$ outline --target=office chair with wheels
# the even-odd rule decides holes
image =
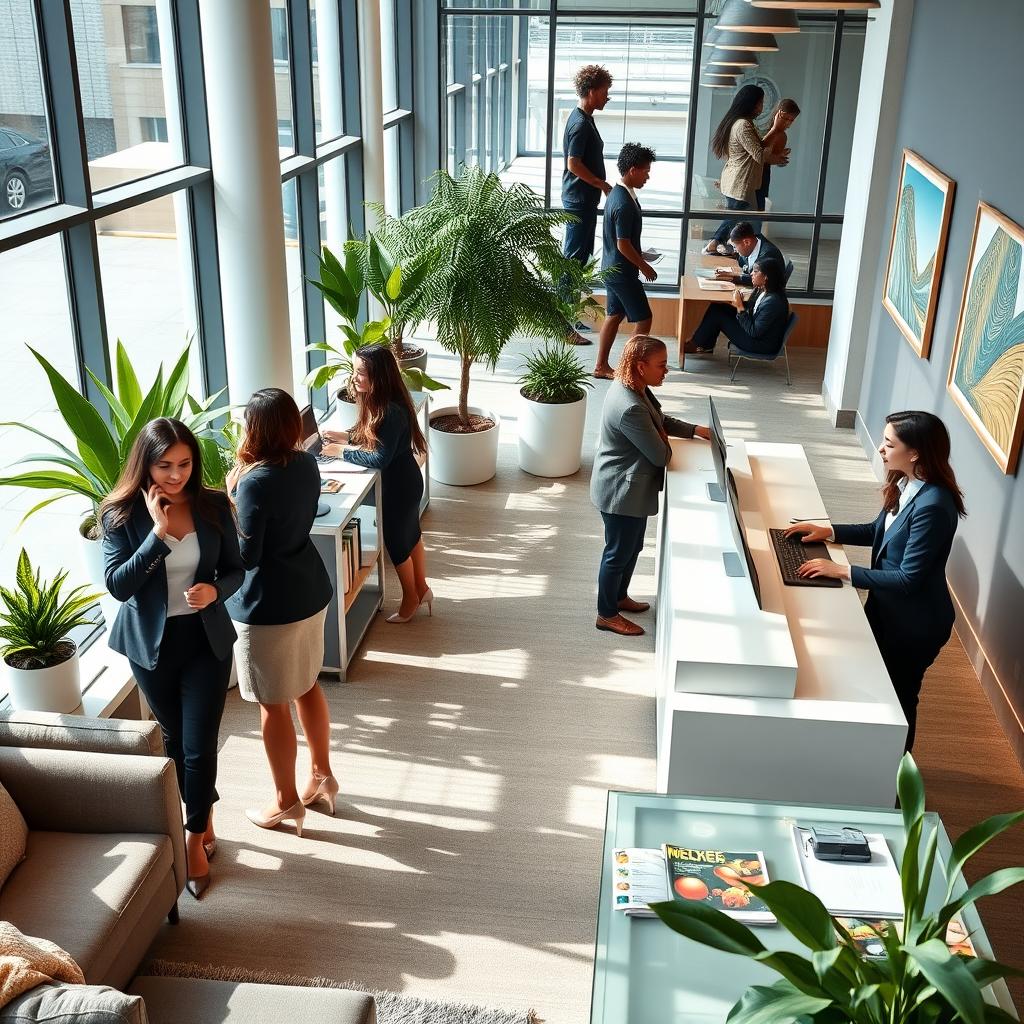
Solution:
[[[750,352],[740,348],[730,341],[728,347],[727,356],[732,367],[731,381],[735,381],[736,371],[742,358],[756,361],[774,361],[781,355],[785,358],[787,385],[791,387],[791,379],[786,344],[793,331],[798,320],[797,314],[791,312],[785,327],[780,348],[773,354]],[[731,362],[735,356],[735,363]]]

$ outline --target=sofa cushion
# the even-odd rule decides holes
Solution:
[[[11,922],[25,934],[44,936],[68,952],[82,968],[88,983],[106,982],[111,968],[128,942],[138,945],[138,964],[154,935],[148,928],[132,933],[148,914],[152,902],[162,900],[159,917],[165,915],[173,904],[174,894],[167,899],[164,891],[173,891],[173,856],[171,842],[167,836],[131,834],[88,834],[29,831],[25,859],[14,871],[0,892],[0,918]]]
[[[0,715],[0,746],[37,747],[50,749],[83,750],[105,753],[123,753],[163,756],[164,750],[161,732],[155,722],[123,719],[101,719],[47,712],[11,711]]]
[[[292,1024],[376,1024],[376,1010],[373,998],[364,993],[341,989],[226,982],[190,978],[136,977],[128,991],[143,997],[151,1024],[181,1024],[186,1021],[204,1024],[219,1024],[230,1019],[251,1024],[279,1024],[282,1020]]]
[[[30,990],[0,1009],[0,1024],[36,1024],[41,1021],[50,1024],[147,1024],[145,1005],[141,997],[129,995],[105,986],[45,984]]]
[[[28,831],[24,818],[6,789],[0,783],[0,888],[5,884],[6,880],[23,858],[25,854]]]

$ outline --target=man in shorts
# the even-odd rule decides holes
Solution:
[[[648,334],[651,327],[653,316],[640,276],[651,282],[657,279],[656,273],[644,256],[641,243],[642,213],[635,193],[649,181],[651,165],[656,158],[653,149],[634,143],[625,143],[618,156],[617,163],[620,179],[607,198],[604,211],[602,271],[612,270],[605,282],[607,297],[607,314],[601,326],[598,351],[593,376],[600,379],[612,379],[614,374],[609,359],[619,326],[624,318],[633,324],[633,334]]]

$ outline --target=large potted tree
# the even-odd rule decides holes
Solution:
[[[424,259],[429,268],[409,319],[434,322],[440,345],[459,359],[458,404],[439,408],[431,412],[429,431],[431,477],[445,484],[472,485],[491,479],[496,471],[499,418],[494,411],[468,404],[472,364],[480,361],[493,370],[506,344],[515,333],[563,339],[571,329],[546,272],[563,259],[552,229],[569,219],[565,214],[545,212],[542,199],[521,183],[505,187],[496,175],[471,166],[455,177],[438,171],[431,200],[400,218],[384,217],[376,231],[396,259]]]
[[[549,342],[527,356],[523,374],[519,380],[522,403],[519,419],[519,435],[518,444],[520,468],[532,475],[551,478],[574,474],[580,469],[587,405],[585,389],[593,386],[590,374],[567,343]]]
[[[63,590],[68,573],[62,570],[52,581],[41,581],[39,569],[34,571],[26,551],[22,548],[17,565],[14,590],[0,587],[0,600],[4,606],[0,614],[0,654],[3,658],[11,703],[15,709],[69,713],[82,703],[77,645],[68,636],[75,628],[93,624],[86,613],[100,595],[85,592],[85,586],[76,587],[65,596]]]

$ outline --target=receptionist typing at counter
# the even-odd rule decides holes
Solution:
[[[828,526],[805,521],[791,527],[786,535],[801,535],[804,542],[828,540],[872,548],[871,568],[843,565],[823,558],[806,561],[798,572],[809,577],[828,576],[849,580],[856,587],[869,591],[864,610],[908,723],[907,750],[913,746],[918,702],[923,676],[951,635],[955,612],[945,577],[945,568],[959,519],[966,515],[963,497],[949,462],[950,439],[942,420],[927,412],[911,411],[889,414],[879,452],[887,471],[882,510],[872,523]]]
[[[650,604],[636,601],[628,596],[628,589],[644,540],[647,518],[658,511],[658,495],[663,486],[665,468],[672,454],[668,436],[711,439],[708,427],[694,425],[663,414],[660,404],[649,389],[662,385],[668,370],[667,350],[662,340],[638,334],[628,340],[605,399],[598,445],[591,480],[591,499],[604,520],[605,545],[599,569],[597,628],[627,636],[643,635],[644,629],[622,615],[622,611],[645,612]]]

